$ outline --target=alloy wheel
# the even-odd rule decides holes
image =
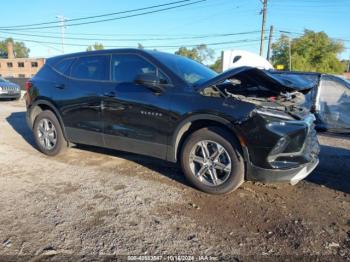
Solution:
[[[37,135],[41,146],[47,150],[52,150],[55,146],[57,142],[57,132],[55,127],[51,121],[48,119],[44,118],[42,119],[41,119],[38,125]]]
[[[189,156],[189,162],[191,170],[197,179],[207,186],[218,186],[226,182],[230,176],[231,172],[231,159],[228,153],[224,147],[218,143],[213,141],[207,140],[203,140],[196,143],[192,149]]]

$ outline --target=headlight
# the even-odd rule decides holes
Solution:
[[[0,91],[2,91],[2,87],[0,87]]]
[[[262,108],[260,108],[255,110],[256,113],[264,117],[275,118],[277,118],[283,120],[295,120],[292,116],[284,112],[275,110],[268,109]]]

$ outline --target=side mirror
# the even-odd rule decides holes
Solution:
[[[142,85],[146,87],[156,93],[160,93],[164,91],[164,89],[159,82],[159,81],[158,77],[154,74],[139,74],[136,78],[134,82],[139,85]]]

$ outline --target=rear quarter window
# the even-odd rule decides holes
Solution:
[[[97,55],[93,56],[89,56],[81,57],[77,59],[72,66],[70,76],[74,78],[86,80],[96,80],[100,81],[109,80],[109,68],[110,56],[106,55]]]
[[[56,70],[62,74],[67,75],[69,75],[70,69],[72,65],[76,59],[77,58],[71,58],[69,59],[65,59],[58,62],[54,65],[55,70]]]

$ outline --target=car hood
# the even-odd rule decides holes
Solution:
[[[314,83],[302,77],[293,76],[293,77],[281,75],[274,74],[270,71],[258,69],[259,68],[248,67],[244,66],[228,70],[204,82],[194,88],[199,91],[207,87],[219,84],[227,80],[235,78],[240,79],[247,78],[254,79],[257,84],[262,84],[269,87],[274,90],[280,92],[286,92],[299,91],[303,93],[306,93],[314,87]]]

